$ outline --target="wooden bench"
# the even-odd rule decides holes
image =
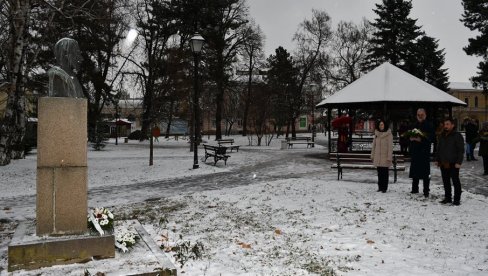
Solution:
[[[225,144],[230,144],[230,146],[226,146],[231,150],[231,153],[235,148],[238,153],[239,149],[240,146],[236,145],[233,145],[234,141],[235,140],[230,138],[228,139],[218,139],[216,140],[219,146],[221,146]]]
[[[288,148],[293,148],[293,145],[298,144],[303,144],[307,145],[307,148],[312,147],[314,147],[314,142],[311,141],[311,137],[303,136],[299,137],[299,136],[295,137],[287,137],[285,138],[287,142]]]
[[[219,146],[215,146],[204,144],[205,156],[205,160],[203,161],[206,161],[208,157],[213,157],[214,161],[214,165],[216,165],[217,161],[222,160],[224,160],[225,166],[227,159],[231,156],[226,154],[227,148],[228,147]]]
[[[338,176],[337,177],[338,180],[342,178],[343,169],[376,169],[376,167],[372,164],[372,160],[370,158],[370,154],[348,153],[330,153],[329,156],[330,160],[334,160],[337,162],[330,167],[337,169]],[[394,182],[397,182],[397,171],[405,171],[406,167],[404,165],[398,165],[399,163],[403,164],[405,160],[404,160],[403,156],[397,156],[397,154],[393,154],[393,164],[390,168],[394,173]]]

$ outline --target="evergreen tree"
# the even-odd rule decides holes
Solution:
[[[275,55],[271,55],[267,60],[269,69],[267,73],[266,80],[269,89],[273,94],[272,102],[273,108],[273,113],[272,117],[276,119],[276,125],[280,128],[287,123],[290,124],[289,120],[293,117],[293,113],[295,109],[295,105],[293,104],[300,95],[297,95],[298,89],[297,90],[298,82],[298,71],[294,66],[294,62],[291,56],[287,51],[287,50],[280,46],[275,51]],[[287,129],[287,135],[289,130]]]
[[[428,36],[422,36],[417,42],[417,54],[413,56],[416,58],[410,63],[413,64],[418,68],[413,73],[414,75],[432,85],[444,91],[448,91],[448,80],[447,69],[443,69],[445,61],[445,56],[444,49],[439,49],[438,40]]]
[[[417,20],[409,17],[412,6],[411,1],[403,0],[383,0],[381,4],[376,4],[376,9],[373,11],[379,16],[370,24],[376,28],[371,39],[372,48],[368,52],[368,58],[364,65],[365,70],[371,70],[384,62],[388,62],[405,70],[412,73],[412,65],[408,62],[412,60],[411,56],[415,53],[415,44],[416,40],[422,33],[417,25]]]
[[[479,34],[474,38],[470,38],[468,46],[463,49],[468,55],[472,55],[482,57],[483,61],[479,62],[477,75],[472,77],[471,80],[475,86],[482,87],[485,92],[488,91],[488,42],[488,6],[486,1],[472,0],[463,0],[462,3],[465,11],[464,12],[462,21],[466,27],[473,31],[477,31]]]

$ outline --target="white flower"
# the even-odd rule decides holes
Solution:
[[[104,214],[102,214],[102,218],[105,220],[109,219],[108,218],[108,216]]]

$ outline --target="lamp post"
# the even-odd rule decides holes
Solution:
[[[200,140],[199,138],[200,134],[199,113],[199,100],[198,77],[198,72],[199,56],[204,42],[204,38],[196,32],[190,40],[190,46],[193,54],[194,62],[194,82],[193,115],[193,127],[194,137],[193,141],[194,153],[194,158],[193,169],[199,168],[198,161],[198,144]]]

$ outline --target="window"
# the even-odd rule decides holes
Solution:
[[[476,96],[474,100],[474,107],[477,108],[478,106],[478,97]]]
[[[469,108],[469,98],[466,97],[465,100],[465,102]]]
[[[299,126],[301,128],[306,128],[307,126],[307,118],[305,117],[300,117]]]

